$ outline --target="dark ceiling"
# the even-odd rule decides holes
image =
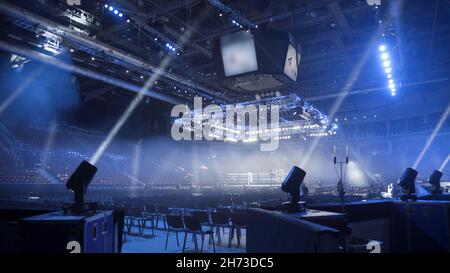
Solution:
[[[386,39],[392,49],[396,79],[403,88],[423,87],[437,82],[448,81],[450,68],[450,0],[432,0],[382,1],[382,5],[378,10],[363,0],[253,0],[245,1],[238,0],[221,2],[250,22],[259,26],[257,30],[268,29],[289,31],[301,45],[303,53],[298,82],[279,91],[283,94],[295,93],[327,108],[346,86],[350,95],[345,103],[352,104],[375,99],[381,92],[383,99],[388,91],[377,53],[377,47],[382,39]],[[73,8],[64,0],[4,1],[0,10],[4,14],[0,19],[2,40],[26,50],[43,51],[32,45],[37,38],[36,27],[51,30],[51,26],[64,26],[82,34],[75,34],[87,39],[82,43],[72,37],[61,35],[64,48],[73,50],[71,54],[74,65],[83,69],[96,71],[115,79],[119,79],[137,86],[142,86],[167,55],[171,60],[164,74],[153,87],[154,91],[177,101],[187,101],[197,94],[216,102],[235,102],[255,99],[253,95],[243,94],[227,88],[218,81],[212,51],[214,44],[221,35],[240,30],[230,22],[231,17],[208,0],[149,0],[81,1],[81,6],[73,6],[88,13],[91,25],[82,24],[62,15],[65,10]],[[121,86],[113,85],[79,74],[78,80],[84,100],[96,99],[122,101],[123,97],[134,95]],[[104,5],[113,5],[122,13],[123,17],[114,16]],[[166,48],[166,42],[176,45],[178,51],[172,52]],[[97,43],[107,46],[107,50],[88,43]],[[24,20],[24,11],[28,11],[29,20]],[[355,70],[361,62],[361,70]],[[189,36],[186,40],[179,38]]]

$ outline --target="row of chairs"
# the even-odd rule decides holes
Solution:
[[[167,215],[166,218],[168,228],[168,232],[173,231],[179,232],[183,227],[185,232],[190,233],[199,233],[201,234],[205,232],[202,226],[208,229],[207,232],[214,237],[214,233],[217,237],[218,243],[220,246],[222,239],[220,234],[225,232],[225,228],[229,229],[228,240],[228,247],[230,247],[235,235],[237,240],[238,247],[240,246],[242,234],[241,231],[246,228],[246,217],[245,210],[235,211],[228,211],[230,212],[223,211],[193,210],[190,215]],[[166,241],[166,247],[167,245],[167,239]]]
[[[184,232],[185,236],[183,244],[183,253],[185,248],[187,235],[192,234],[195,250],[198,251],[197,235],[199,235],[202,241],[201,252],[203,249],[203,245],[206,234],[212,239],[213,246],[215,251],[214,233],[217,237],[218,243],[221,244],[222,238],[226,228],[229,230],[228,239],[228,248],[231,244],[236,235],[238,247],[240,246],[242,234],[241,230],[246,228],[246,224],[245,209],[232,210],[229,208],[205,209],[206,210],[198,209],[174,208],[158,209],[152,205],[148,205],[141,207],[131,207],[126,210],[125,225],[125,234],[132,234],[132,227],[137,227],[138,231],[137,235],[145,237],[150,235],[145,234],[145,230],[151,228],[151,236],[155,236],[155,229],[159,228],[158,224],[162,221],[164,230],[167,230],[165,249],[167,249],[168,240],[170,232],[174,232],[177,240],[177,245],[179,246],[178,232]]]
[[[179,241],[178,232],[185,232],[182,251],[185,252],[186,242],[188,234],[192,234],[192,239],[194,243],[195,250],[197,253],[198,249],[197,235],[199,235],[201,239],[201,245],[200,252],[203,252],[203,247],[206,234],[210,236],[209,237],[212,241],[213,248],[213,252],[216,252],[215,248],[214,233],[212,229],[204,229],[200,221],[197,217],[193,216],[167,215],[166,217],[167,227],[167,231],[165,245],[165,249],[167,249],[168,241],[170,232],[174,232],[176,236],[177,246],[179,246]]]

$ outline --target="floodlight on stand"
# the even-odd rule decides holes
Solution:
[[[407,168],[403,174],[399,179],[398,184],[400,186],[401,192],[401,197],[400,197],[402,201],[416,201],[417,197],[415,187],[415,182],[418,172],[415,170],[411,168]]]
[[[296,166],[293,166],[281,185],[281,190],[289,194],[289,201],[282,203],[283,209],[289,212],[297,212],[305,210],[305,202],[300,201],[300,192],[301,192],[300,188],[307,173],[302,169]]]
[[[432,187],[430,191],[432,195],[441,194],[443,193],[443,189],[440,184],[440,181],[443,174],[441,171],[437,170],[435,170],[430,176],[428,180],[428,183],[432,185]]]

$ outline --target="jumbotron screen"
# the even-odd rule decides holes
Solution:
[[[289,45],[284,68],[284,73],[293,80],[296,81],[298,72],[298,65],[299,63],[297,59],[297,52],[295,48],[290,43]]]
[[[251,72],[258,70],[254,39],[251,33],[243,32],[239,32],[228,35],[221,37],[221,47],[222,59],[224,67],[224,71],[225,77],[228,77],[240,74]]]

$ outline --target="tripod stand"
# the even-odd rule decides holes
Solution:
[[[345,177],[349,160],[349,150],[347,145],[346,148],[346,157],[345,161],[337,161],[336,152],[336,146],[334,146],[333,149],[333,159],[334,167],[338,176],[339,180],[337,185],[337,189],[339,197],[342,201],[344,200],[345,192],[344,187]],[[339,165],[339,173],[337,170],[335,165]],[[344,168],[344,163],[345,165],[345,171]]]

